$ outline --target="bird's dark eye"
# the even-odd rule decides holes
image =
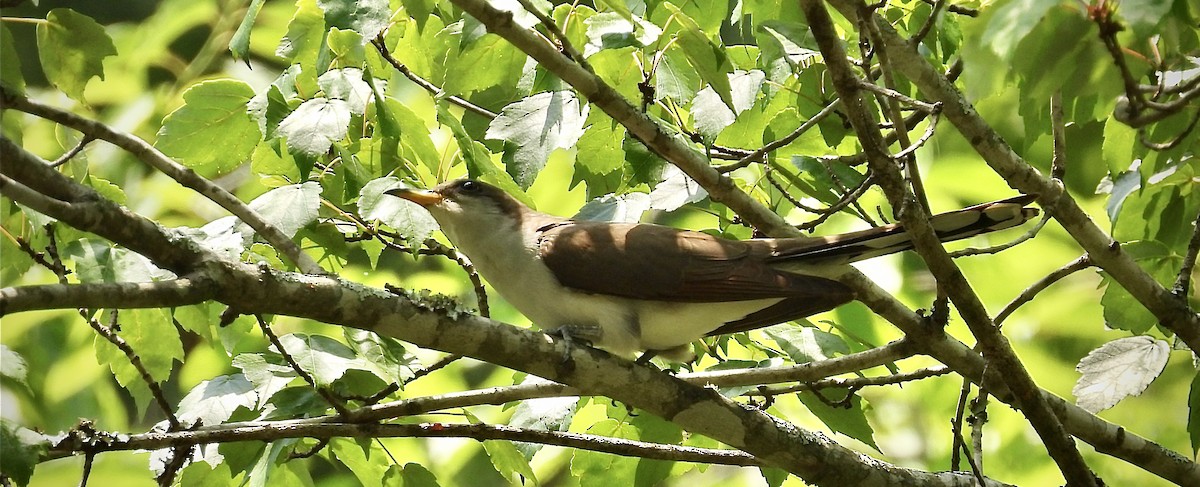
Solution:
[[[482,187],[482,185],[475,181],[467,180],[463,181],[459,184],[459,189],[466,192],[475,192],[479,191]]]

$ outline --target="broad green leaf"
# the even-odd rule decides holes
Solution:
[[[1113,340],[1092,351],[1080,361],[1075,369],[1082,374],[1072,391],[1079,406],[1094,413],[1110,408],[1126,397],[1139,395],[1162,373],[1170,354],[1170,346],[1167,342],[1147,336],[1134,336]]]
[[[347,327],[343,329],[344,335],[350,345],[361,358],[365,360],[367,367],[380,378],[389,383],[401,384],[414,376],[415,368],[420,368],[420,364],[417,358],[406,350],[402,343],[393,338],[381,336],[372,332]]]
[[[388,486],[401,487],[441,487],[435,476],[422,465],[415,463],[409,463],[402,466],[394,464],[389,467],[383,478],[383,484]]]
[[[1057,0],[1009,0],[992,6],[986,19],[986,28],[980,40],[980,45],[989,47],[994,53],[1006,60],[1018,52],[1017,45],[1035,28],[1046,12],[1055,6],[1062,4]]]
[[[545,165],[552,151],[556,149],[573,147],[583,133],[583,124],[587,117],[589,109],[586,104],[581,105],[571,90],[532,95],[505,107],[498,117],[491,122],[486,135],[489,139],[506,141],[505,161],[508,171],[522,188],[529,188],[540,171]]]
[[[826,164],[814,158],[805,156],[793,156],[791,160],[794,166],[799,170],[798,174],[793,175],[789,172],[785,173],[793,184],[797,184],[804,193],[828,204],[832,204],[837,201],[844,192],[843,188],[854,188],[862,182],[865,176],[846,164]]]
[[[728,104],[720,98],[711,85],[705,88],[698,93],[693,101],[692,114],[697,130],[708,140],[715,140],[722,130],[735,122],[737,116],[753,106],[765,80],[765,74],[759,70],[743,71],[738,70],[728,76],[731,88],[732,104]]]
[[[618,189],[625,164],[625,153],[623,149],[623,143],[626,133],[624,126],[617,123],[605,115],[599,110],[589,113],[588,127],[580,138],[576,145],[575,173],[573,177],[572,186],[578,181],[586,182],[589,196],[595,196],[613,192]]]
[[[211,80],[194,85],[183,94],[184,104],[167,116],[159,130],[155,146],[184,165],[206,175],[216,175],[231,171],[249,158],[263,134],[247,110],[248,103],[254,95],[253,89],[243,82],[235,80]]]
[[[443,88],[449,94],[465,95],[481,92],[493,88],[506,93],[515,94],[515,88],[528,58],[524,53],[507,41],[495,35],[485,35],[456,54],[451,53],[444,61],[445,74]],[[488,69],[479,69],[484,65]]]
[[[310,374],[318,386],[327,386],[342,376],[349,369],[363,367],[358,362],[353,350],[344,344],[325,336],[294,333],[279,338],[286,352],[290,354],[302,370]]]
[[[302,228],[315,221],[317,217],[320,203],[321,186],[316,182],[310,181],[305,183],[280,187],[267,192],[251,201],[248,206],[287,236],[292,237]],[[249,233],[249,226],[243,226],[243,232]]]
[[[257,397],[256,409],[262,409],[276,393],[284,389],[299,376],[290,366],[269,362],[263,354],[253,353],[249,354],[241,354],[233,359],[232,365],[241,370],[244,377],[253,384]]]
[[[483,445],[490,461],[498,473],[514,485],[523,485],[527,482],[536,487],[539,483],[527,459],[516,447],[513,442],[502,440],[484,440]],[[473,424],[479,424],[483,422],[469,411],[464,408],[463,413],[468,421]]]
[[[6,418],[0,420],[0,471],[20,485],[28,485],[34,471],[34,467],[39,464],[40,458],[49,447],[49,437],[20,426]]]
[[[529,399],[521,401],[517,406],[508,424],[513,427],[546,431],[564,432],[568,430],[580,402],[577,396]],[[524,456],[528,460],[532,460],[533,456],[542,448],[542,444],[518,442],[514,445]],[[551,382],[529,374],[521,384],[543,383]]]
[[[366,42],[359,33],[352,30],[344,30],[337,27],[331,27],[327,33],[326,42],[330,52],[334,58],[332,64],[346,66],[359,66],[364,65],[366,58]]]
[[[84,283],[101,282],[146,282],[173,278],[172,274],[153,265],[146,257],[122,248],[113,247],[109,244],[85,238],[71,242],[62,249],[62,255],[75,263],[74,271],[79,280]]]
[[[256,403],[257,397],[253,384],[240,374],[220,376],[201,382],[182,399],[176,412],[180,420],[188,424],[193,424],[198,421],[202,425],[211,426],[223,423],[231,417],[238,408],[252,409]]]
[[[27,365],[24,359],[6,345],[0,344],[0,375],[4,378],[15,382],[24,386],[26,386]]]
[[[1177,0],[1122,0],[1118,5],[1117,14],[1119,18],[1124,19],[1139,41],[1160,33],[1160,25],[1169,18],[1168,14]]]
[[[461,156],[468,169],[468,177],[481,180],[497,186],[527,205],[534,207],[533,201],[508,173],[500,170],[492,161],[486,148],[481,144],[471,138],[459,120],[449,113],[444,103],[438,103],[438,120],[450,129],[459,147]]]
[[[400,198],[384,194],[386,191],[405,186],[400,180],[390,176],[373,180],[364,185],[359,197],[359,215],[367,221],[378,220],[405,236],[410,245],[416,246],[430,237],[438,227],[429,212],[416,203]]]
[[[842,338],[838,336],[815,328],[790,324],[781,324],[763,329],[772,338],[795,363],[805,363],[832,358],[837,354],[849,354],[850,350]]]
[[[649,194],[651,202],[650,208],[665,211],[673,211],[687,204],[699,202],[706,198],[709,194],[697,183],[676,166],[670,165],[663,170],[663,179]]]
[[[311,156],[317,156],[327,153],[334,142],[346,138],[351,117],[351,109],[346,101],[334,99],[315,98],[305,102],[279,123],[278,133],[287,138],[287,144],[290,148]]]
[[[585,47],[584,55],[589,56],[601,50],[628,47],[644,47],[653,44],[663,32],[655,25],[636,17],[632,22],[617,12],[607,12],[594,15],[585,20],[588,43]]]
[[[681,104],[694,98],[701,87],[702,80],[696,72],[692,70],[685,56],[678,51],[669,49],[660,53],[660,57],[654,71],[655,89],[655,100],[669,98]]]
[[[372,100],[374,96],[371,86],[363,79],[363,70],[353,67],[327,71],[318,78],[318,84],[328,98],[343,100],[347,102],[351,113],[361,115],[365,113],[368,102]]]
[[[788,472],[779,468],[767,467],[760,467],[760,472],[767,483],[768,487],[778,487],[782,485],[784,481],[786,481],[789,476]]]
[[[387,26],[391,13],[388,0],[318,0],[318,4],[325,13],[324,17],[329,26],[358,32],[362,37],[362,42],[366,43],[378,36]]]
[[[105,57],[118,55],[111,39],[102,27],[91,18],[66,8],[57,8],[50,11],[47,15],[45,23],[39,23],[37,28],[38,52],[43,72],[51,83],[73,99],[83,101],[83,93],[88,81],[93,77],[104,79],[104,74],[102,62]]]
[[[804,392],[797,394],[799,398],[812,413],[834,432],[843,434],[862,442],[877,451],[880,450],[873,437],[873,430],[867,420],[865,413],[865,402],[858,394],[854,395],[849,402],[849,407],[833,407],[825,401],[842,401],[850,391],[846,389],[834,388],[832,389],[823,389],[819,392],[825,400],[820,399],[812,392]]]
[[[1159,322],[1157,318],[1151,313],[1135,298],[1109,276],[1103,273],[1105,289],[1101,301],[1105,322],[1109,328],[1125,330],[1135,334],[1144,333]],[[1136,262],[1162,285],[1168,285],[1174,280],[1174,274],[1179,267],[1182,257],[1173,253],[1162,244],[1154,241],[1135,241],[1122,245],[1122,249],[1130,255]]]
[[[593,199],[585,204],[572,218],[578,220],[602,221],[624,223],[638,223],[645,212],[651,209],[651,198],[649,194],[640,192],[632,192],[620,195],[609,194]]]
[[[630,424],[637,430],[637,440],[655,444],[678,445],[683,441],[683,430],[677,425],[652,414],[639,414],[631,419]],[[675,462],[671,461],[651,459],[640,459],[636,467],[634,486],[639,487],[652,487],[663,484],[671,475]]]
[[[432,173],[436,173],[441,162],[439,153],[432,141],[429,129],[421,118],[409,108],[394,98],[387,97],[384,104],[389,113],[394,116],[400,130],[400,140],[405,158],[421,164]]]
[[[614,485],[634,485],[637,474],[638,460],[611,454],[585,450],[575,450],[572,455],[571,466],[571,472],[580,482],[581,487],[610,487]],[[612,418],[597,422],[587,429],[588,433],[619,438],[637,439],[637,431],[632,425],[620,423]]]
[[[7,27],[2,23],[0,23],[0,86],[17,94],[24,95],[25,89],[25,83],[23,75],[21,71],[21,65],[19,57],[15,49],[15,42]]]
[[[316,61],[326,33],[324,13],[317,5],[315,0],[297,0],[295,13],[290,21],[286,32],[276,50],[276,55],[303,67],[307,70],[316,70]]]
[[[335,457],[353,473],[363,487],[381,487],[385,485],[390,486],[395,485],[384,483],[385,476],[389,468],[389,461],[387,456],[373,450],[372,443],[360,443],[348,438],[335,438],[329,441],[329,447]]]
[[[733,66],[722,48],[713,43],[694,21],[677,7],[669,3],[661,4],[672,12],[674,18],[682,27],[676,37],[677,45],[681,48],[691,64],[702,80],[708,83],[720,99],[732,110],[735,106],[733,101],[732,90],[727,75],[733,71]]]
[[[229,48],[232,55],[235,59],[243,59],[249,67],[249,60],[247,57],[249,46],[251,31],[264,0],[251,0],[244,17],[238,28],[230,40],[230,44]]]

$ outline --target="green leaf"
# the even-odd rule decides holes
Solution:
[[[581,105],[572,91],[561,91],[536,94],[506,106],[490,124],[486,135],[489,139],[506,141],[505,161],[508,171],[522,188],[529,188],[540,171],[545,165],[551,152],[558,148],[572,148],[583,133],[583,125],[589,110],[586,104]]]
[[[533,201],[508,173],[499,170],[491,160],[487,149],[481,144],[471,138],[459,120],[449,113],[445,103],[438,103],[438,120],[450,129],[459,147],[461,155],[468,169],[468,176],[497,186],[527,205],[533,207]]]
[[[760,467],[760,472],[769,487],[778,487],[782,485],[784,481],[786,481],[789,476],[788,472],[779,468],[767,467]]]
[[[252,0],[241,23],[230,40],[230,52],[235,59],[240,59],[244,60],[249,68],[249,60],[247,57],[251,32],[256,19],[264,0]]]
[[[75,264],[74,271],[79,280],[84,283],[101,282],[146,282],[173,278],[172,274],[153,265],[146,257],[122,248],[113,247],[108,244],[84,238],[70,242],[62,250],[63,257],[70,258]]]
[[[515,485],[524,484],[526,480],[536,487],[539,483],[528,461],[511,441],[501,440],[484,440],[483,445],[492,464],[501,475]],[[471,424],[481,424],[480,419],[464,408],[463,413]]]
[[[112,41],[103,28],[91,18],[66,8],[57,8],[50,11],[47,15],[45,23],[39,23],[37,28],[38,52],[43,72],[51,83],[73,99],[83,101],[83,92],[88,81],[93,77],[104,79],[102,59],[118,54]]]
[[[841,401],[849,391],[841,388],[832,388],[819,391],[825,400],[820,399],[812,392],[798,393],[798,397],[812,413],[833,431],[850,437],[862,442],[878,451],[880,449],[873,439],[873,431],[866,418],[863,399],[859,395],[854,395],[849,402],[849,407],[833,407],[825,401]]]
[[[430,133],[430,129],[426,126],[425,121],[409,108],[394,98],[387,97],[384,104],[389,112],[394,116],[399,128],[400,139],[405,159],[421,164],[432,173],[437,173],[441,160],[437,149],[434,145]]]
[[[310,374],[318,386],[328,386],[343,375],[348,370],[352,368],[363,368],[357,360],[354,351],[344,344],[326,336],[294,333],[280,337],[280,341],[287,353],[291,355],[301,369]]]
[[[167,116],[159,130],[155,146],[184,165],[208,176],[222,174],[230,171],[249,158],[262,136],[258,126],[247,110],[248,103],[254,95],[253,89],[245,83],[237,80],[211,80],[194,85],[183,94],[184,104]]]
[[[383,477],[383,484],[388,486],[403,487],[441,487],[435,476],[422,465],[415,463],[408,463],[403,466],[392,464]]]
[[[1105,291],[1101,299],[1105,323],[1109,328],[1125,330],[1135,334],[1144,333],[1159,322],[1157,318],[1126,290],[1104,272]],[[1122,249],[1127,253],[1160,284],[1168,285],[1174,280],[1174,273],[1179,267],[1182,257],[1173,253],[1160,242],[1150,241],[1136,241],[1122,245]]]
[[[27,386],[26,378],[27,374],[27,366],[25,360],[18,354],[5,345],[0,344],[0,375],[4,378],[15,382],[23,386]]]
[[[594,15],[584,20],[588,42],[585,48],[584,56],[588,56],[604,49],[613,49],[625,47],[644,47],[653,44],[663,32],[657,26],[636,16],[632,22],[617,12],[606,12]]]
[[[521,401],[517,406],[508,424],[513,427],[546,431],[564,432],[568,430],[580,402],[577,396],[529,399]],[[528,460],[532,460],[533,456],[542,448],[543,444],[519,442],[514,445],[524,456]],[[547,384],[551,382],[533,375],[528,375],[521,384],[532,384],[537,383]]]
[[[404,199],[384,194],[386,191],[405,186],[400,180],[390,176],[369,181],[362,189],[359,198],[359,215],[367,221],[378,220],[392,228],[405,237],[410,246],[416,246],[428,239],[439,226],[426,209],[415,203]]]
[[[649,194],[651,202],[650,208],[665,211],[673,211],[687,204],[699,202],[706,198],[709,194],[702,187],[673,164],[665,167],[662,175],[663,179]]]
[[[257,397],[253,384],[240,374],[218,376],[210,380],[203,381],[190,391],[180,402],[176,412],[180,420],[186,424],[192,424],[198,421],[203,425],[210,426],[220,424],[229,419],[238,408],[252,409],[256,403]]]
[[[323,13],[314,0],[297,0],[295,13],[290,21],[286,32],[276,50],[276,55],[301,66],[310,71],[316,71],[316,61],[326,35],[325,18]]]
[[[40,457],[49,449],[49,437],[20,426],[5,418],[0,420],[0,471],[20,485],[28,485],[34,471],[34,467],[40,462]]]
[[[622,195],[608,194],[594,199],[586,203],[572,219],[581,220],[600,221],[626,223],[636,223],[640,221],[643,214],[651,208],[651,199],[649,194],[640,192],[631,192]]]
[[[419,368],[420,364],[417,358],[406,350],[402,343],[393,338],[381,336],[373,332],[346,327],[342,330],[347,341],[369,369],[385,382],[400,384],[414,377],[414,367]]]
[[[362,37],[364,43],[368,42],[380,34],[387,25],[391,14],[388,0],[318,0],[318,5],[324,12],[324,18],[330,27],[352,30],[359,33]]]
[[[638,464],[638,460],[611,454],[584,450],[575,450],[572,455],[571,466],[571,472],[580,482],[580,487],[610,487],[614,485],[634,485]],[[606,419],[593,424],[587,431],[594,434],[619,438],[637,439],[637,431],[632,425],[620,423],[612,419]]]
[[[380,452],[372,452],[371,443],[360,443],[348,438],[335,438],[330,440],[329,446],[334,456],[353,473],[363,487],[380,487],[384,485],[391,486],[395,484],[383,483],[389,467],[388,457]],[[371,453],[375,453],[372,457]]]
[[[317,220],[320,204],[321,186],[318,182],[310,181],[302,184],[283,186],[267,192],[251,201],[248,206],[288,237],[294,236],[299,230]],[[250,234],[249,226],[244,226],[243,233]]]
[[[654,71],[655,81],[655,92],[656,100],[670,98],[681,104],[693,98],[701,87],[702,81],[697,72],[691,69],[685,56],[676,50],[669,49],[661,52],[661,57]]]
[[[733,67],[722,48],[713,43],[700,28],[698,24],[677,7],[670,3],[661,4],[672,12],[675,19],[682,27],[676,38],[676,44],[681,48],[691,64],[703,81],[708,82],[718,96],[731,110],[735,110],[731,87],[727,75],[733,71]]]
[[[1082,374],[1072,390],[1078,405],[1089,412],[1096,413],[1112,407],[1126,397],[1139,395],[1162,373],[1170,354],[1170,346],[1167,342],[1147,336],[1132,336],[1111,341],[1092,351],[1080,361],[1075,369]]]
[[[241,354],[233,359],[232,365],[241,370],[244,377],[253,384],[257,397],[255,409],[262,409],[271,399],[275,394],[284,389],[299,376],[290,366],[269,362],[263,354]]]
[[[19,57],[15,49],[15,42],[7,27],[2,23],[0,23],[0,86],[18,95],[24,95],[25,89],[25,81],[21,69],[21,65]]]
[[[352,111],[346,101],[334,99],[315,98],[305,102],[279,123],[278,133],[287,138],[288,147],[310,156],[318,156],[326,153],[334,142],[341,140],[347,136]]]
[[[796,363],[805,363],[833,358],[835,354],[850,354],[850,349],[841,337],[812,327],[808,327],[791,324],[782,324],[763,329],[768,335],[777,342],[783,350]]]
[[[368,102],[372,100],[374,96],[372,88],[363,78],[363,70],[352,67],[327,71],[318,78],[318,84],[327,97],[347,102],[350,112],[357,115],[365,114]]]

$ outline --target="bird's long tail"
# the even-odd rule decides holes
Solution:
[[[795,259],[808,263],[834,264],[854,262],[911,249],[914,245],[901,224],[892,224],[866,230],[826,237],[807,239],[797,245],[781,246],[773,261],[784,262]],[[1024,206],[1037,198],[1033,195],[1022,195],[1013,198],[981,204],[955,211],[936,215],[931,218],[931,223],[940,240],[946,242],[963,239],[976,235],[1010,228],[1021,224],[1039,214],[1037,209]]]

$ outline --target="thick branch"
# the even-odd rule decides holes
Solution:
[[[230,192],[176,162],[142,139],[99,122],[81,117],[75,114],[42,104],[4,90],[0,90],[0,109],[14,109],[49,120],[83,133],[85,140],[91,138],[104,140],[126,150],[148,165],[157,169],[178,182],[204,196],[224,208],[247,224],[305,273],[320,274],[325,273],[308,255],[303,253],[295,242]]]
[[[0,289],[0,316],[11,313],[34,310],[82,308],[99,308],[122,309],[173,307],[199,303],[212,299],[216,294],[215,282],[201,276],[192,276],[167,281],[38,285],[11,287]]]

